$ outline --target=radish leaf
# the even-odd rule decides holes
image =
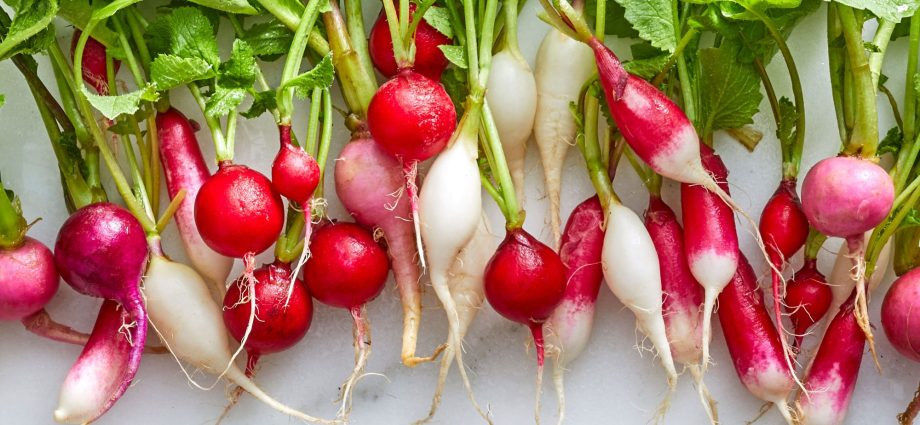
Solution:
[[[677,44],[676,33],[674,25],[674,16],[670,0],[616,0],[624,8],[624,16],[633,26],[641,38],[647,40],[655,47],[664,51],[673,52]]]
[[[152,82],[156,84],[158,90],[166,90],[181,86],[196,81],[215,77],[214,68],[201,58],[186,58],[165,54],[161,54],[150,64],[151,76]]]
[[[707,88],[701,91],[702,133],[707,134],[720,129],[737,128],[752,123],[753,117],[758,111],[762,96],[760,92],[760,79],[751,65],[742,63],[737,60],[739,47],[734,43],[724,41],[719,48],[709,48],[700,50],[700,61],[702,69],[699,86]]]

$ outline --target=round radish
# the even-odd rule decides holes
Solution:
[[[315,231],[311,244],[312,255],[304,267],[304,277],[311,294],[322,303],[333,306],[348,309],[359,307],[377,297],[383,289],[389,270],[389,263],[385,252],[367,230],[354,223],[333,223],[321,227]]]
[[[200,188],[195,205],[195,221],[204,241],[217,252],[228,257],[241,258],[248,254],[258,254],[270,247],[282,230],[284,222],[284,213],[283,202],[269,180],[260,173],[245,166],[226,162],[220,164],[217,172]]]
[[[806,333],[814,324],[823,318],[829,309],[833,297],[833,293],[824,276],[817,269],[816,259],[807,259],[801,268],[787,284],[784,305],[793,325],[795,332],[795,346],[799,347]]]
[[[407,164],[428,159],[443,150],[457,126],[456,110],[449,96],[439,83],[412,70],[402,70],[394,77],[382,85],[374,95],[368,109],[368,128],[374,139],[389,153],[401,159]]]
[[[796,192],[796,181],[791,179],[783,179],[779,186],[764,208],[760,220],[759,230],[766,244],[767,251],[775,265],[781,266],[783,262],[790,258],[800,249],[804,246],[809,232],[809,225]]]
[[[57,291],[59,285],[58,274],[55,268],[53,254],[44,244],[30,237],[25,237],[21,245],[8,249],[0,249],[0,308],[0,321],[7,320],[21,320],[41,310],[50,301]]]
[[[885,170],[875,163],[864,159],[843,156],[824,159],[811,168],[804,179],[802,190],[803,208],[809,222],[819,231],[829,236],[848,238],[859,235],[881,223],[891,209],[894,199],[894,187],[891,178]]]
[[[317,161],[303,149],[292,144],[290,133],[292,128],[288,125],[279,126],[280,134],[280,148],[272,164],[271,173],[272,186],[284,197],[301,205],[305,205],[312,196],[319,183],[320,171]]]
[[[417,26],[414,37],[415,49],[415,55],[413,69],[417,72],[435,81],[440,80],[441,75],[449,63],[439,46],[452,44],[452,40],[434,28],[423,19]],[[381,11],[370,32],[368,43],[369,53],[374,66],[385,78],[392,78],[399,70],[395,59],[390,31],[385,13]],[[415,19],[416,3],[410,3],[409,10],[410,22]]]
[[[881,308],[881,320],[886,336],[899,353],[912,360],[920,361],[920,325],[920,318],[914,317],[913,312],[920,311],[920,268],[916,268],[903,275],[894,282],[886,294]]]

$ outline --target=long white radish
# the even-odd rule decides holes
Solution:
[[[183,264],[171,261],[160,255],[152,255],[142,289],[147,301],[149,321],[165,345],[178,359],[192,364],[195,368],[214,375],[219,375],[242,388],[264,403],[281,412],[306,421],[333,425],[338,422],[313,417],[284,405],[267,395],[234,364],[227,332],[222,319],[221,309],[210,295],[207,284],[195,270]]]
[[[561,239],[560,199],[563,164],[570,145],[574,145],[577,126],[569,108],[570,103],[576,101],[584,83],[595,71],[594,54],[586,45],[570,38],[555,29],[551,29],[544,38],[538,50],[535,66],[535,78],[537,93],[537,106],[534,124],[534,137],[539,149],[544,171],[547,192],[550,202],[550,216],[555,248],[559,246]]]
[[[663,295],[661,282],[659,260],[653,242],[640,217],[627,207],[617,203],[610,204],[602,254],[603,273],[608,286],[617,298],[635,314],[639,328],[652,342],[668,375],[668,386],[673,390],[677,380],[677,374],[667,338],[662,310]]]
[[[533,130],[537,107],[537,90],[534,75],[525,59],[507,48],[493,56],[486,96],[502,143],[503,150],[512,178],[517,198],[523,206],[524,194],[524,169],[527,143]]]
[[[449,325],[448,349],[454,349],[461,374],[471,400],[478,410],[482,413],[475,401],[462,359],[462,340],[459,336],[460,317],[448,285],[448,272],[461,250],[469,241],[477,228],[482,212],[481,183],[477,161],[478,151],[478,138],[475,132],[464,131],[464,122],[462,121],[451,144],[437,157],[425,178],[419,197],[420,234],[425,245],[432,285],[439,300],[444,307]]]

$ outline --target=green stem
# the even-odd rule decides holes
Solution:
[[[896,123],[897,128],[902,131],[903,136],[903,120],[898,107],[897,101],[893,93],[883,84],[878,84],[878,89],[887,99]]]
[[[483,142],[488,144],[494,158],[494,162],[490,163],[490,168],[497,183],[504,202],[506,217],[506,228],[511,229],[519,228],[523,225],[525,215],[519,206],[512,178],[505,157],[494,119],[487,101],[481,101],[481,111],[474,109],[473,114],[480,113],[483,129],[486,135]]]
[[[523,59],[518,40],[518,0],[506,0],[503,5],[504,25],[505,48],[515,57],[519,59]],[[605,1],[598,1],[598,8],[601,8]],[[603,18],[597,21],[604,22]],[[605,15],[596,15],[600,17]]]
[[[12,61],[16,67],[25,78],[29,86],[37,95],[36,100],[46,106],[60,124],[62,129],[66,132],[72,132],[75,130],[67,114],[35,72],[20,55],[12,56]]]
[[[598,134],[599,100],[587,90],[585,94],[583,103],[584,121],[583,137],[579,141],[591,181],[598,195],[605,217],[610,208],[610,203],[616,199],[607,170],[601,159]]]
[[[900,208],[893,209],[882,225],[877,226],[870,237],[867,249],[866,260],[867,266],[865,275],[870,276],[874,272],[877,260],[884,246],[888,240],[897,230],[900,225],[920,199],[920,190],[913,190],[907,200],[902,204]]]
[[[238,39],[245,34],[245,30],[236,15],[228,14],[226,16],[234,29],[235,33]],[[262,91],[266,91],[271,90],[271,87],[267,81],[262,71],[261,66],[257,63],[255,68],[257,80],[260,86]],[[279,113],[277,107],[269,109],[275,121],[277,123],[280,119]]]
[[[286,230],[279,235],[274,252],[276,259],[286,263],[292,262],[300,253],[294,251],[301,237],[305,225],[304,218],[304,214],[297,208],[295,203],[290,203],[287,210]]]
[[[408,56],[408,52],[405,45],[400,41],[404,39],[400,30],[400,20],[393,0],[383,0],[383,8],[385,12],[389,31],[390,31],[395,60],[397,64],[397,68],[400,69],[412,66],[412,62]],[[407,13],[401,16],[407,17]]]
[[[479,64],[477,55],[478,49],[478,45],[477,32],[475,22],[475,17],[472,0],[462,0],[465,30],[466,32],[467,63],[469,74],[469,85],[471,89],[471,93],[478,88],[482,89],[485,85],[478,80],[479,74]],[[392,0],[384,0],[385,4]]]
[[[274,0],[258,0],[258,3],[262,6],[272,15],[292,31],[296,31],[300,23],[300,19],[303,9],[299,1],[295,2],[291,2],[285,1],[281,2]],[[330,51],[329,45],[318,29],[314,28],[310,33],[308,41],[308,47],[320,56],[326,56]],[[286,7],[291,6],[295,4],[299,7]]]
[[[605,33],[606,19],[595,19],[595,27],[594,34],[597,39],[603,44],[605,38],[606,32]],[[606,17],[606,0],[596,0],[596,4],[595,17]]]
[[[494,35],[494,31],[498,8],[498,0],[486,0],[486,6],[481,35],[479,55],[479,76],[477,81],[483,89],[486,87],[490,70],[492,58],[492,52],[495,40]]]
[[[323,124],[321,132],[321,137],[316,158],[320,172],[320,179],[314,197],[317,198],[323,198],[324,194],[324,184],[326,164],[329,154],[333,132],[333,122],[335,117],[333,116],[331,94],[330,90],[327,88],[322,90],[323,118]],[[324,212],[318,210],[319,215],[324,215]]]
[[[871,72],[873,84],[877,87],[881,73],[881,69],[884,58],[891,36],[897,23],[887,20],[881,19],[872,42],[875,47],[873,51],[869,53],[869,67]]]
[[[684,51],[689,44],[700,33],[694,28],[689,28],[680,39],[674,51],[669,58],[660,72],[656,75],[652,81],[653,85],[658,86],[663,82],[665,77],[669,74],[670,69],[674,66],[677,61],[682,55]]]
[[[364,73],[371,76],[372,81],[374,76],[374,69],[370,57],[368,49],[368,41],[365,35],[363,11],[361,0],[344,0],[347,30],[351,42],[351,46],[358,58]],[[375,87],[377,82],[374,82]]]
[[[872,76],[872,72],[867,58],[863,40],[861,27],[857,21],[853,9],[841,4],[837,4],[837,11],[843,30],[850,65],[850,71],[854,77],[857,113],[853,132],[844,151],[848,155],[859,155],[865,158],[873,158],[876,152],[878,140],[876,89]]]
[[[215,155],[218,163],[225,161],[232,161],[233,157],[233,151],[227,149],[227,144],[224,135],[222,131],[221,124],[217,118],[204,113],[204,117],[210,131],[215,148]],[[197,85],[193,83],[187,85],[191,94],[199,106],[203,113],[206,109],[206,103]]]
[[[281,86],[297,76],[300,68],[306,48],[307,38],[315,23],[320,11],[319,6],[322,2],[317,1],[309,2],[303,13],[300,23],[296,30],[286,59],[281,78]],[[278,95],[279,125],[290,125],[293,112],[293,107],[294,87],[279,90]]]
[[[138,87],[145,86],[146,82],[143,72],[136,58],[121,21],[120,17],[116,16],[111,19],[112,20],[119,42],[125,56],[127,63],[135,82]],[[114,83],[114,79],[110,79],[110,83]]]
[[[137,48],[141,64],[144,70],[145,74],[149,75],[149,64],[151,63],[152,59],[150,52],[145,40],[144,35],[146,31],[146,25],[142,20],[142,18],[136,8],[132,7],[127,14],[127,22],[132,34],[132,37]]]
[[[683,100],[684,111],[690,121],[696,125],[698,122],[698,118],[696,106],[696,98],[690,80],[689,71],[685,57],[682,51],[677,57],[678,76],[680,84],[681,93]],[[678,0],[672,0],[672,10],[674,17],[674,22],[676,34],[678,38],[682,38],[681,33],[680,16],[678,8]]]
[[[88,130],[82,121],[73,94],[77,89],[74,82],[71,78],[72,72],[70,63],[66,59],[57,43],[53,43],[47,50],[51,59],[52,68],[54,72],[61,100],[61,104],[68,118],[67,122],[72,125],[77,139],[84,148],[92,144],[90,135]],[[61,126],[66,125],[62,121]]]
[[[350,31],[342,17],[340,10],[333,4],[330,11],[323,15],[325,27],[333,54],[333,60],[343,97],[351,113],[357,115],[358,119],[363,121],[366,117],[367,109],[377,89],[377,84],[373,68],[365,64],[366,59],[358,49],[362,48],[366,49],[366,41],[355,43]],[[349,21],[357,18],[349,16]],[[362,38],[364,33],[360,32]]]
[[[823,245],[827,238],[827,236],[813,228],[810,228],[805,247],[804,256],[805,260],[812,260],[816,259]]]
[[[827,46],[829,54],[829,59],[828,63],[829,67],[832,97],[836,115],[840,140],[844,142],[849,139],[849,130],[850,126],[844,105],[845,99],[844,95],[845,91],[845,48],[839,46],[839,40],[842,35],[842,29],[837,16],[835,3],[829,3],[827,7]]]
[[[319,136],[318,130],[319,125],[320,113],[324,105],[322,103],[323,89],[319,88],[315,88],[311,95],[310,110],[307,128],[308,129],[306,138],[304,142],[304,147],[305,151],[316,157],[317,153],[317,143]]]
[[[4,250],[14,248],[19,246],[23,243],[28,226],[27,222],[8,195],[4,187],[2,182],[0,182],[0,250]]]
[[[917,102],[915,90],[910,87],[918,67],[918,52],[920,52],[920,10],[911,19],[906,78],[909,87],[905,90],[903,125],[902,129],[904,144],[899,152],[896,164],[893,168],[894,173],[895,193],[899,193],[914,169],[913,162],[916,157],[916,147],[919,143],[915,140],[916,134]]]

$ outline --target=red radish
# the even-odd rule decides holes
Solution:
[[[916,303],[920,300],[920,268],[915,268],[897,279],[888,290],[882,303],[881,320],[887,338],[899,353],[912,360],[920,361],[920,331],[914,320],[913,311],[920,311]]]
[[[338,198],[359,224],[372,229],[378,228],[383,231],[397,286],[403,305],[403,335],[402,360],[408,367],[423,362],[433,360],[434,356],[427,358],[416,357],[418,331],[421,320],[421,297],[420,272],[414,258],[416,254],[413,223],[407,220],[411,215],[409,202],[401,196],[404,180],[399,162],[385,152],[372,139],[364,138],[349,142],[342,150],[339,157],[335,162],[335,181]]]
[[[539,403],[542,386],[542,373],[544,361],[544,347],[543,324],[552,314],[563,298],[566,290],[566,267],[554,251],[520,228],[507,229],[505,238],[498,248],[486,267],[484,277],[485,296],[491,306],[500,314],[510,320],[526,325],[530,328],[536,348],[538,370],[536,392],[537,401],[535,415],[539,423]]]
[[[23,237],[22,242],[16,246],[0,248],[0,283],[0,321],[11,320],[23,320],[32,315],[43,310],[44,306],[48,304],[57,291],[59,285],[58,274],[55,268],[53,254],[44,244],[30,237]]]
[[[804,246],[809,233],[809,225],[796,192],[796,181],[792,179],[784,179],[765,206],[761,216],[759,230],[765,241],[768,252],[774,265],[781,266],[783,262],[789,259]]]
[[[789,424],[793,423],[786,400],[792,390],[795,383],[788,364],[780,337],[764,304],[763,292],[759,287],[754,271],[744,256],[739,254],[739,265],[735,274],[729,284],[719,295],[719,318],[728,348],[739,379],[752,394],[762,400],[774,403]]]
[[[854,390],[865,347],[866,335],[861,329],[855,311],[855,291],[832,320],[808,371],[805,383],[805,391],[799,394],[796,402],[800,423],[806,425],[820,425],[843,424],[848,406]]]
[[[282,124],[279,128],[280,134],[280,147],[272,165],[272,185],[282,196],[303,206],[308,203],[319,183],[320,177],[320,170],[317,162],[311,155],[301,148],[292,144],[291,139],[291,126]]]
[[[83,52],[82,63],[82,76],[84,81],[89,84],[100,94],[107,95],[109,91],[106,62],[107,50],[105,46],[94,38],[90,37],[88,39]],[[71,42],[71,54],[72,56],[82,32],[80,30],[74,30]],[[120,67],[120,61],[115,60],[113,65],[116,75]]]
[[[236,258],[242,258],[248,254],[258,254],[270,247],[282,230],[284,219],[284,210],[282,200],[267,178],[258,172],[243,165],[233,164],[228,161],[220,164],[217,172],[200,188],[195,204],[195,219],[197,227],[203,239],[212,249],[225,256]]]
[[[159,153],[163,168],[170,198],[176,197],[181,190],[185,190],[185,196],[175,214],[176,223],[186,252],[194,267],[208,279],[215,294],[223,294],[225,290],[225,283],[233,264],[233,260],[216,252],[206,244],[199,233],[195,223],[194,210],[198,193],[201,187],[211,176],[203,157],[191,122],[179,111],[174,108],[170,108],[165,111],[157,113],[156,124],[159,141]]]
[[[711,317],[716,298],[736,273],[739,255],[739,251],[733,211],[721,198],[701,185],[681,183],[681,201],[685,231],[686,253],[691,272],[704,289],[703,328],[702,342],[703,370],[707,367],[709,360],[709,346],[711,339]],[[728,171],[721,159],[710,147],[701,144],[699,148],[702,155],[703,166],[719,183],[720,190],[728,193]]]
[[[817,268],[817,263],[815,259],[806,259],[805,263],[787,284],[784,300],[784,305],[794,327],[795,339],[794,347],[800,347],[803,339],[810,328],[824,317],[830,307],[833,296],[832,291],[825,278]]]
[[[438,81],[449,63],[439,46],[452,44],[452,40],[422,19],[417,26],[414,37],[415,49],[414,65],[412,69],[430,79]],[[391,78],[399,72],[393,49],[392,39],[385,13],[381,11],[370,32],[368,43],[370,57],[376,69],[387,78]],[[410,3],[409,9],[410,23],[415,19],[414,13],[417,7],[415,3]]]
[[[331,306],[348,309],[353,317],[356,354],[354,369],[341,388],[342,407],[339,413],[346,418],[351,408],[351,397],[356,381],[365,368],[370,352],[370,331],[364,306],[379,295],[383,289],[389,272],[389,263],[385,252],[377,243],[368,231],[355,223],[330,223],[318,228],[314,233],[311,243],[312,255],[304,267],[304,279],[312,295],[321,302]]]
[[[703,323],[701,307],[704,302],[704,292],[702,286],[696,281],[689,267],[684,248],[684,231],[670,207],[656,194],[650,194],[648,208],[645,212],[644,222],[658,255],[661,278],[661,287],[664,294],[662,308],[667,336],[674,361],[686,365],[696,381],[697,389],[708,418],[714,423],[718,423],[718,415],[714,401],[703,381],[701,372]]]
[[[443,150],[457,125],[456,111],[450,98],[442,86],[437,82],[414,71],[406,69],[401,71],[394,77],[382,85],[375,94],[368,108],[368,127],[373,138],[385,151],[402,160],[405,165],[430,158]]]
[[[604,237],[604,215],[598,196],[593,196],[576,206],[567,220],[559,251],[560,259],[566,269],[566,288],[562,302],[556,307],[546,326],[546,333],[548,345],[558,352],[554,364],[553,376],[559,407],[559,422],[563,421],[565,412],[564,373],[570,363],[580,356],[590,339],[593,326],[597,297],[603,277],[601,262],[601,255]]]
[[[62,388],[61,403],[55,411],[55,420],[76,423],[91,422],[107,411],[127,389],[137,370],[146,340],[147,312],[139,287],[147,262],[148,251],[143,227],[127,210],[110,203],[97,203],[82,208],[69,217],[60,230],[55,247],[55,263],[63,279],[80,293],[118,302],[127,314],[119,332],[105,334],[110,337],[91,342],[93,346],[99,345],[103,357],[81,356],[71,369],[71,374],[81,375],[95,369],[100,379],[90,385],[90,392],[82,384],[73,388],[67,380]],[[119,356],[127,356],[127,361],[122,362]],[[128,345],[122,344],[126,338]]]
[[[536,59],[534,76],[537,94],[537,103],[533,130],[535,141],[539,149],[544,172],[547,193],[550,203],[550,215],[555,245],[559,245],[561,221],[559,209],[563,166],[567,152],[570,146],[575,144],[577,125],[569,107],[570,103],[577,102],[583,83],[595,72],[593,55],[590,49],[555,29],[550,29],[541,43]]]

